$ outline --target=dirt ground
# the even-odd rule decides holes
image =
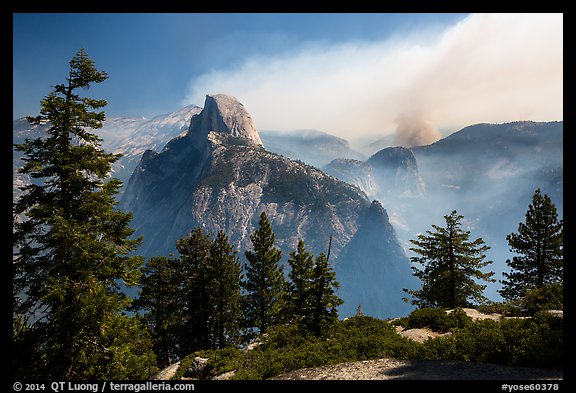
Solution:
[[[559,380],[563,378],[562,371],[558,370],[518,367],[513,367],[489,364],[444,360],[399,360],[387,358],[346,363],[315,368],[297,370],[271,379],[280,380],[414,380]]]

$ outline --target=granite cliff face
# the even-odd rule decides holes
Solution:
[[[249,115],[239,101],[228,95],[207,96],[203,111],[192,117],[188,132],[175,138],[159,153],[147,151],[131,177],[121,203],[121,208],[134,212],[133,226],[137,235],[144,235],[144,243],[139,252],[146,256],[165,255],[175,251],[175,242],[198,225],[213,234],[223,229],[241,253],[252,246],[248,236],[257,229],[260,212],[265,211],[272,224],[284,261],[295,248],[299,239],[305,240],[308,250],[317,255],[328,250],[329,239],[332,234],[331,262],[335,265],[338,280],[340,272],[359,265],[363,268],[342,282],[342,293],[346,305],[341,316],[353,315],[360,300],[366,313],[378,317],[390,317],[405,314],[410,307],[401,301],[402,293],[382,286],[364,285],[367,279],[385,282],[391,281],[390,272],[395,272],[397,282],[404,282],[412,277],[408,260],[382,207],[376,209],[364,192],[352,185],[342,182],[318,169],[298,161],[294,161],[265,150]],[[384,225],[385,229],[373,231],[368,223],[372,220]],[[362,297],[355,296],[362,291]]]
[[[250,143],[262,146],[262,142],[250,115],[239,101],[235,98],[224,94],[206,95],[204,108],[200,113],[192,117],[187,135],[190,142],[193,146],[200,150],[204,150],[207,146],[208,140],[208,134],[212,132],[229,135],[233,137],[243,139]]]
[[[336,263],[336,269],[341,286],[341,296],[348,301],[340,308],[347,315],[353,315],[359,303],[366,315],[388,315],[392,309],[395,313],[401,310],[407,313],[411,310],[411,306],[399,301],[405,294],[402,288],[414,288],[419,286],[419,282],[410,274],[406,274],[405,268],[403,264],[388,262],[402,260],[405,255],[388,215],[381,203],[375,200],[371,204],[369,208],[364,211],[359,219],[358,229],[355,235],[342,251]],[[391,295],[375,300],[373,295],[383,291]]]
[[[325,171],[342,180],[356,185],[364,191],[369,197],[385,201],[401,198],[419,198],[425,195],[424,183],[419,174],[417,162],[413,154],[409,149],[402,147],[387,147],[374,154],[366,162],[349,159],[335,159],[324,167]]]
[[[358,187],[367,194],[370,198],[374,198],[380,195],[382,191],[376,178],[374,172],[374,168],[369,164],[363,161],[352,159],[339,158],[333,160],[322,169],[327,172],[327,173],[341,180]]]
[[[413,154],[409,149],[402,147],[389,147],[381,150],[376,153],[367,160],[367,164],[373,168],[377,180],[382,190],[385,194],[392,194],[396,196],[409,197],[417,197],[425,195],[424,184],[419,174],[416,160]]]

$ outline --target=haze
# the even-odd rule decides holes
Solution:
[[[202,102],[206,92],[222,92],[232,94],[239,98],[257,121],[257,128],[272,130],[319,129],[353,141],[370,136],[376,137],[398,131],[396,142],[404,147],[430,143],[440,138],[439,129],[455,131],[467,125],[483,122],[498,123],[519,120],[549,121],[563,119],[563,14],[473,14],[439,32],[425,29],[406,35],[396,35],[383,41],[338,43],[327,46],[313,43],[277,54],[248,57],[238,64],[219,68],[203,74],[189,82],[187,95],[181,104]]]

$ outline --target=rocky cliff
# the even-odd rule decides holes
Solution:
[[[175,138],[159,153],[149,151],[144,154],[141,161],[131,177],[120,206],[134,213],[133,226],[139,235],[144,235],[144,243],[139,252],[147,256],[166,255],[175,251],[175,241],[199,225],[213,234],[223,229],[241,252],[251,247],[249,236],[257,228],[260,212],[265,211],[271,222],[285,260],[301,238],[305,241],[308,249],[316,255],[328,251],[329,239],[332,235],[331,261],[335,266],[338,280],[340,268],[363,266],[354,275],[348,276],[342,286],[342,296],[349,307],[342,316],[352,315],[357,306],[356,292],[362,292],[363,307],[369,315],[388,317],[406,313],[407,305],[401,301],[402,294],[385,286],[376,286],[373,282],[390,282],[394,273],[397,283],[411,277],[409,262],[382,208],[377,208],[360,189],[337,179],[318,169],[298,161],[294,161],[265,150],[249,115],[239,101],[229,95],[207,96],[203,111],[192,117],[188,132]]]
[[[380,187],[385,194],[390,195],[406,197],[418,197],[424,195],[424,184],[419,174],[416,160],[413,154],[409,149],[402,147],[389,147],[381,150],[376,153],[367,160],[367,164],[373,168],[375,176]]]
[[[336,159],[327,164],[323,169],[332,175],[342,180],[358,186],[371,197],[384,201],[392,201],[399,198],[418,198],[424,196],[425,192],[424,182],[419,174],[417,162],[412,152],[404,147],[387,147],[377,152],[364,162],[350,159]]]

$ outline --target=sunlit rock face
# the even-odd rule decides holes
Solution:
[[[366,194],[357,187],[339,180],[312,166],[280,156],[265,150],[248,112],[235,98],[219,94],[207,97],[204,110],[191,118],[189,131],[171,140],[161,152],[146,152],[131,177],[121,203],[121,209],[132,211],[134,215],[132,225],[136,230],[136,235],[144,235],[144,242],[138,252],[148,257],[175,253],[175,242],[198,226],[214,235],[220,230],[224,231],[239,251],[239,256],[243,259],[243,252],[251,247],[250,236],[257,228],[261,212],[266,212],[276,234],[276,244],[282,251],[284,264],[300,239],[305,241],[307,249],[315,255],[328,252],[331,243],[330,258],[338,277],[340,269],[362,266],[354,275],[347,275],[340,290],[346,305],[342,307],[342,317],[354,315],[360,298],[366,314],[384,318],[406,313],[406,305],[397,289],[374,285],[374,281],[403,283],[412,277],[409,262],[383,209],[375,207]],[[374,221],[383,225],[382,230],[373,230],[377,225],[369,224]]]
[[[188,133],[188,137],[192,145],[200,150],[204,149],[208,140],[208,133],[213,132],[243,139],[250,143],[257,145],[262,146],[262,142],[250,115],[239,101],[233,96],[222,94],[206,95],[204,108],[200,113],[192,117]]]

